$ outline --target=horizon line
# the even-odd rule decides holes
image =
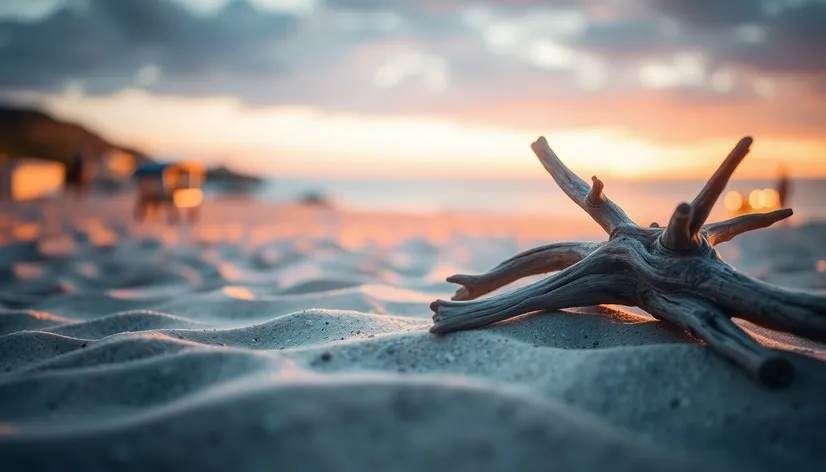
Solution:
[[[443,175],[433,176],[388,176],[368,175],[364,176],[336,175],[325,176],[296,174],[286,175],[264,175],[260,177],[266,180],[314,180],[337,181],[411,181],[415,182],[428,181],[484,181],[507,182],[528,182],[549,180],[550,176],[521,177],[469,176],[447,176]],[[617,182],[629,183],[670,182],[690,182],[707,181],[708,177],[674,177],[670,176],[658,177],[631,177],[609,176],[602,179]],[[778,176],[772,176],[756,177],[750,176],[748,177],[732,177],[731,182],[768,181],[778,180]],[[798,181],[817,181],[826,180],[826,174],[818,175],[797,176],[791,175],[787,177],[791,180]]]

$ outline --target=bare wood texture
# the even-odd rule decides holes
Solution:
[[[479,327],[533,311],[544,310],[609,303],[619,303],[624,299],[621,288],[625,286],[623,274],[613,274],[606,276],[604,272],[611,264],[608,256],[597,251],[581,261],[543,280],[506,294],[474,301],[447,301],[437,300],[430,305],[434,313],[434,325],[430,331],[434,333],[442,333]],[[613,286],[610,290],[604,290],[607,281]]]
[[[592,178],[592,185],[589,191],[586,201],[589,205],[596,207],[605,204],[607,199],[603,193],[604,189],[604,184],[598,177],[594,176]]]
[[[598,193],[601,197],[601,203],[597,205],[589,204],[589,195],[592,189],[589,185],[564,165],[549,146],[545,138],[541,137],[532,144],[532,148],[542,164],[562,190],[578,205],[590,215],[609,235],[617,228],[624,225],[634,224],[623,210],[602,194],[602,182],[594,177],[594,183],[600,186]]]
[[[691,205],[681,203],[665,229],[655,224],[644,228],[631,222],[622,210],[603,195],[603,183],[594,177],[592,188],[565,167],[541,137],[533,146],[534,151],[562,189],[610,234],[609,241],[600,244],[584,243],[554,244],[527,251],[504,262],[489,272],[478,276],[458,275],[447,279],[463,285],[451,301],[437,300],[430,305],[434,312],[432,332],[441,333],[480,327],[534,311],[614,303],[641,307],[656,317],[676,324],[706,342],[711,349],[735,363],[761,384],[773,388],[785,387],[794,380],[794,368],[791,361],[778,352],[763,346],[730,320],[733,315],[759,325],[820,341],[826,341],[826,297],[812,293],[790,290],[761,282],[738,272],[723,261],[712,247],[747,231],[766,227],[792,215],[791,209],[759,215],[747,215],[717,223],[703,225],[714,204],[751,144],[751,137],[741,140]],[[555,270],[561,270],[540,281],[507,293],[480,299],[473,299],[523,277]]]
[[[761,214],[750,214],[744,215],[720,222],[705,225],[702,230],[709,242],[713,245],[717,245],[726,242],[743,233],[768,227],[780,221],[791,217],[794,212],[790,209],[782,209],[773,212]]]
[[[689,204],[683,203],[677,207],[668,225],[663,232],[660,239],[663,245],[669,249],[677,251],[682,251],[694,249],[700,247],[701,243],[698,234],[693,234],[690,228],[692,209]]]
[[[751,145],[753,141],[751,137],[744,137],[738,143],[700,192],[691,205],[692,211],[690,230],[692,234],[697,233],[708,218],[714,205],[724,190],[733,173],[748,153]]]
[[[472,275],[458,274],[447,278],[447,282],[456,283],[462,285],[451,299],[456,300],[470,300],[489,293],[526,276],[542,274],[564,269],[580,261],[599,247],[601,243],[578,242],[580,243],[557,243],[539,247],[521,253],[501,263],[486,273],[479,275]]]

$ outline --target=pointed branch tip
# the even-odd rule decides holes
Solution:
[[[532,148],[536,149],[536,146],[545,147],[543,146],[548,146],[548,144],[547,139],[543,136],[541,136],[537,138],[537,140],[532,144]]]
[[[717,245],[729,241],[739,235],[746,232],[768,227],[793,215],[792,209],[781,209],[770,213],[756,214],[756,213],[744,215],[716,223],[703,226],[703,232],[711,245]]]
[[[457,300],[471,300],[491,292],[524,277],[562,270],[580,261],[596,250],[601,245],[596,243],[582,242],[580,243],[556,243],[532,249],[519,254],[501,263],[486,273],[479,275],[467,275],[459,274],[448,277],[447,282],[456,283],[462,285],[452,299]]]
[[[714,205],[724,190],[735,170],[749,152],[749,148],[753,141],[750,136],[742,138],[721,164],[715,173],[709,180],[704,187],[699,193],[692,203],[693,212],[691,216],[690,229],[692,233],[698,232],[708,218]]]

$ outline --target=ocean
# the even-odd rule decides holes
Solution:
[[[288,179],[267,181],[257,193],[258,197],[268,201],[293,201],[309,193],[321,194],[338,207],[366,211],[420,213],[438,213],[445,212],[503,214],[547,217],[551,219],[578,220],[584,216],[582,211],[560,190],[552,179],[542,180],[339,180]],[[693,200],[706,181],[610,181],[606,182],[605,194],[622,207],[633,220],[646,225],[653,221],[665,224],[679,203]],[[790,182],[790,196],[786,204],[794,209],[796,221],[826,220],[826,180],[814,179],[795,179]],[[726,192],[733,190],[746,197],[755,190],[776,188],[776,182],[769,180],[737,180],[730,182]],[[731,216],[721,198],[711,216],[712,220],[721,219]]]

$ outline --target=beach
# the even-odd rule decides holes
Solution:
[[[449,298],[457,287],[444,279],[455,273],[481,273],[522,250],[556,241],[604,241],[600,228],[557,216],[550,207],[547,217],[468,214],[370,212],[222,197],[208,201],[198,223],[133,222],[131,194],[84,201],[58,200],[4,206],[0,218],[0,456],[3,470],[368,470],[824,470],[826,466],[826,346],[737,321],[762,343],[783,350],[796,368],[795,382],[787,389],[769,390],[684,332],[631,307],[599,306],[529,314],[486,328],[443,335],[430,334],[432,300]],[[775,285],[826,292],[826,223],[792,222],[749,234],[717,247],[722,257],[738,270]],[[537,275],[502,290],[541,279]]]

